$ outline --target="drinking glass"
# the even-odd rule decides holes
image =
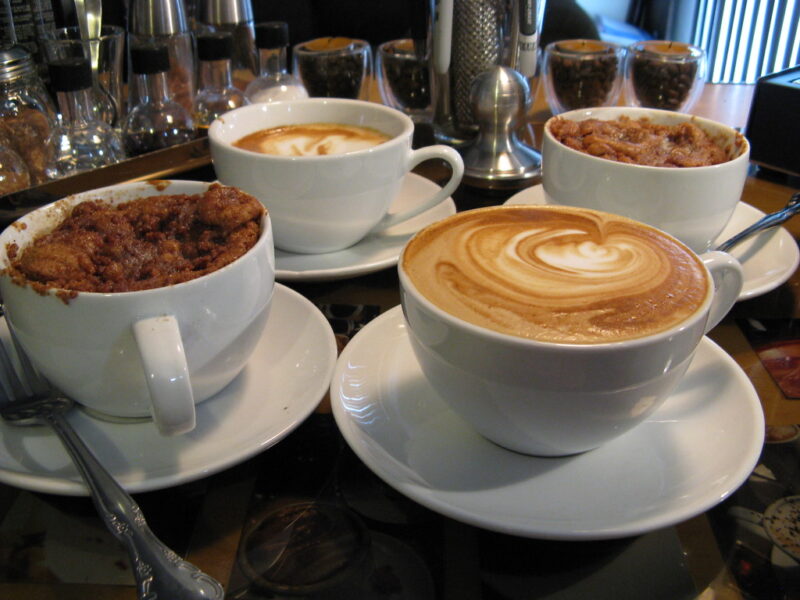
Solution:
[[[311,97],[333,97],[355,99],[367,99],[367,85],[372,69],[372,56],[370,44],[364,40],[342,37],[325,37],[312,40],[295,45],[293,50],[294,72],[301,78],[306,89]]]
[[[546,97],[553,114],[581,108],[616,105],[621,88],[624,48],[610,42],[582,39],[552,42],[545,47],[543,72]]]
[[[385,42],[378,47],[375,60],[376,64],[375,69],[379,92],[383,103],[406,113],[416,122],[430,121],[432,114],[428,59],[426,55],[417,51],[412,39],[399,39]]]
[[[634,43],[628,48],[625,69],[625,80],[626,100],[628,105],[685,112],[689,111],[697,99],[702,88],[706,70],[706,56],[702,49],[685,43],[659,40],[652,40]]]

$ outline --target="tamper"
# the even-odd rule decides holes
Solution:
[[[480,131],[475,139],[460,150],[465,164],[464,178],[466,183],[480,187],[496,188],[523,187],[527,181],[541,174],[541,154],[522,142],[516,132],[523,123],[531,103],[530,87],[525,77],[512,68],[497,66],[478,75],[472,85],[470,99],[474,115]]]

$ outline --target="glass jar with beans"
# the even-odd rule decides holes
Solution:
[[[625,87],[626,101],[628,105],[685,112],[689,111],[697,98],[705,78],[706,63],[704,50],[686,43],[658,40],[650,40],[635,43],[628,48],[625,69]]]
[[[432,117],[428,61],[428,56],[417,47],[412,39],[399,39],[385,42],[378,47],[375,59],[375,73],[378,83],[378,87],[383,103],[403,111],[416,121],[427,121]]]
[[[545,48],[543,70],[545,90],[548,103],[554,114],[580,108],[613,105],[617,103],[621,89],[624,48],[610,42],[584,39],[574,39],[552,42]]]

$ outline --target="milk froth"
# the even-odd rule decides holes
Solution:
[[[359,126],[334,123],[311,123],[280,126],[254,132],[236,141],[233,145],[243,149],[266,154],[282,156],[319,156],[343,154],[371,148],[389,140],[390,137],[375,129]]]
[[[669,329],[691,316],[704,303],[709,287],[705,269],[697,257],[681,243],[652,228],[622,217],[585,209],[531,206],[527,207],[495,207],[463,212],[426,228],[410,241],[403,255],[403,269],[420,292],[440,308],[464,320],[499,332],[543,341],[588,344],[634,339]]]

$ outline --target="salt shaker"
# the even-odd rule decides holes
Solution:
[[[308,98],[308,94],[301,80],[287,72],[287,52],[289,41],[288,27],[287,23],[279,21],[273,21],[256,24],[256,42],[259,58],[259,76],[250,83],[245,90],[245,94],[251,102],[268,102],[282,100],[291,100]]]
[[[34,62],[30,53],[20,46],[12,46],[0,50],[0,142],[16,152],[25,161],[30,177],[30,183],[36,185],[47,180],[46,170],[50,155],[49,139],[55,122],[56,113],[54,105],[38,75]]]
[[[51,145],[53,150],[53,157],[48,169],[48,175],[52,178],[64,177],[124,160],[125,156],[120,136],[111,126],[101,119],[95,109],[91,68],[89,60],[81,57],[70,57],[49,62],[48,65],[51,87],[55,90],[61,117],[53,133]]]
[[[198,92],[193,103],[193,114],[195,125],[200,131],[205,131],[214,119],[228,111],[249,103],[244,94],[232,85],[230,61],[233,49],[232,36],[227,32],[208,32],[198,35],[197,39],[198,59],[200,70]]]
[[[158,44],[147,44],[131,48],[131,65],[138,92],[123,126],[123,139],[128,156],[132,156],[164,148],[189,141],[194,138],[194,124],[187,110],[172,98],[167,79],[167,73],[169,69],[169,54],[166,46]]]

